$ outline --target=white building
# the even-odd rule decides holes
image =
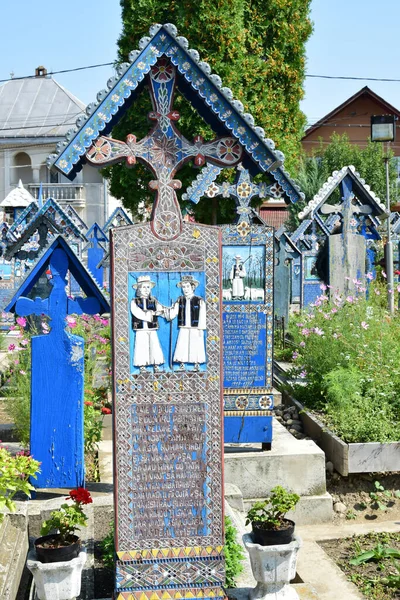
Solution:
[[[77,118],[85,110],[85,105],[47,74],[45,67],[38,67],[32,77],[10,80],[0,86],[0,204],[17,185],[20,180],[33,197],[37,199],[41,182],[43,200],[51,196],[62,205],[71,204],[89,227],[96,221],[102,226],[110,213],[109,202],[115,207],[115,200],[109,197],[107,186],[97,169],[86,164],[73,182],[54,171],[50,171],[46,165],[47,156],[55,151],[56,143],[63,139],[67,131],[73,127]]]

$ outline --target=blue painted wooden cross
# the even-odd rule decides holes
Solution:
[[[14,310],[19,316],[42,315],[49,317],[50,333],[32,336],[31,394],[31,415],[30,446],[31,452],[41,463],[41,471],[34,485],[41,488],[74,487],[84,484],[83,400],[84,388],[84,338],[65,331],[67,315],[84,313],[93,314],[107,311],[109,307],[82,264],[62,238],[57,238],[23,283],[7,309]],[[47,299],[22,297],[22,293],[28,293],[38,279],[48,267],[50,268],[52,291]],[[85,277],[84,290],[88,297],[72,299],[66,296],[67,270],[71,270],[78,281]]]

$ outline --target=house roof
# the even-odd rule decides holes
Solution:
[[[316,130],[327,123],[327,121],[332,121],[336,115],[364,95],[368,96],[380,105],[385,113],[393,114],[400,118],[400,111],[390,104],[380,96],[374,92],[367,86],[365,86],[357,92],[319,120],[307,129],[302,139],[303,140]]]
[[[4,208],[7,207],[19,208],[28,206],[35,201],[34,197],[31,195],[29,191],[25,189],[23,185],[21,180],[19,180],[18,186],[12,190],[4,199],[0,204],[0,206]]]
[[[266,137],[264,130],[260,127],[255,126],[253,116],[245,112],[241,102],[233,99],[232,90],[223,86],[219,76],[211,73],[211,67],[201,60],[197,51],[189,48],[189,42],[184,37],[178,36],[176,27],[171,24],[151,26],[150,37],[142,38],[139,43],[140,49],[129,54],[131,62],[120,65],[118,69],[118,76],[109,80],[108,89],[100,92],[97,96],[97,102],[88,105],[85,115],[77,119],[77,128],[71,130],[63,141],[58,144],[56,154],[49,157],[48,162],[49,166],[54,166],[63,174],[72,180],[85,161],[86,152],[100,135],[106,135],[121,118],[143,88],[146,82],[146,76],[161,56],[167,56],[177,69],[177,86],[180,91],[215,132],[218,136],[234,135],[244,150],[243,165],[253,174],[268,172],[282,188],[292,202],[296,202],[303,195],[283,167],[284,154],[276,150],[274,142]]]
[[[260,216],[266,224],[273,227],[277,230],[286,222],[289,216],[289,213],[285,205],[281,208],[273,208],[261,207],[259,212]]]
[[[74,123],[79,115],[83,113],[85,105],[51,77],[45,76],[36,76],[27,78],[9,80],[0,86],[0,138],[41,137],[63,137]]]

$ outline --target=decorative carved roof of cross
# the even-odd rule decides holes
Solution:
[[[41,253],[32,269],[28,271],[18,289],[5,309],[8,312],[15,312],[17,302],[25,298],[45,271],[50,267],[54,266],[57,271],[57,277],[61,277],[57,282],[57,291],[53,297],[54,290],[47,300],[38,299],[28,301],[30,302],[25,308],[26,312],[17,314],[46,314],[59,321],[61,327],[65,327],[64,321],[66,314],[80,314],[84,312],[90,314],[110,312],[109,304],[97,283],[63,237],[59,234],[49,246]],[[65,276],[68,269],[84,293],[86,298],[67,299],[65,288]],[[63,310],[57,312],[57,297],[59,293]],[[59,256],[62,252],[63,259],[53,259],[54,253]],[[84,300],[90,300],[87,304]]]
[[[356,171],[354,166],[345,166],[339,171],[334,171],[314,197],[299,214],[299,218],[303,219],[308,216],[308,218],[313,218],[314,214],[318,212],[322,212],[321,208],[326,202],[336,188],[346,184],[345,179],[348,179],[348,185],[350,185],[354,195],[356,196],[360,203],[369,205],[372,209],[369,214],[382,218],[386,218],[387,214],[385,206],[360,176]]]
[[[150,31],[151,38],[143,38],[139,43],[141,50],[129,55],[133,63],[121,65],[118,70],[118,76],[108,82],[109,90],[98,93],[98,102],[87,106],[86,115],[77,120],[78,130],[71,130],[57,148],[58,154],[50,157],[48,162],[70,178],[81,168],[84,157],[101,166],[110,161],[125,159],[131,166],[137,158],[150,167],[156,177],[152,187],[158,191],[157,203],[163,206],[161,212],[155,207],[152,224],[153,230],[158,236],[167,239],[180,230],[181,217],[174,190],[180,186],[174,175],[184,162],[194,158],[195,164],[200,165],[206,160],[216,162],[221,166],[233,166],[232,155],[237,153],[236,144],[243,155],[244,166],[254,175],[260,172],[269,172],[293,202],[303,195],[282,167],[284,157],[282,153],[275,150],[274,143],[266,138],[263,129],[255,126],[253,116],[244,112],[243,105],[238,101],[233,100],[231,89],[222,87],[220,77],[211,74],[210,66],[199,60],[198,52],[188,49],[187,39],[177,36],[176,28],[171,24],[153,26]],[[150,86],[154,108],[149,117],[157,122],[152,130],[143,140],[137,141],[132,135],[124,142],[107,139],[98,139],[100,135],[109,132],[143,87],[146,83]],[[209,143],[197,138],[191,143],[184,139],[174,125],[179,116],[172,105],[175,82],[189,101],[193,101],[200,114],[222,138]]]

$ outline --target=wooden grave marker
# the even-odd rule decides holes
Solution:
[[[49,317],[50,333],[32,336],[30,452],[41,464],[41,470],[34,482],[36,488],[69,488],[84,485],[83,422],[84,368],[84,339],[66,331],[66,316],[73,314],[93,314],[109,312],[109,305],[90,275],[63,238],[58,236],[33,267],[5,309],[20,316],[43,315]],[[32,300],[27,296],[48,268],[51,272],[52,293],[46,298],[36,297]],[[87,297],[67,298],[66,288],[68,270],[72,273]]]

